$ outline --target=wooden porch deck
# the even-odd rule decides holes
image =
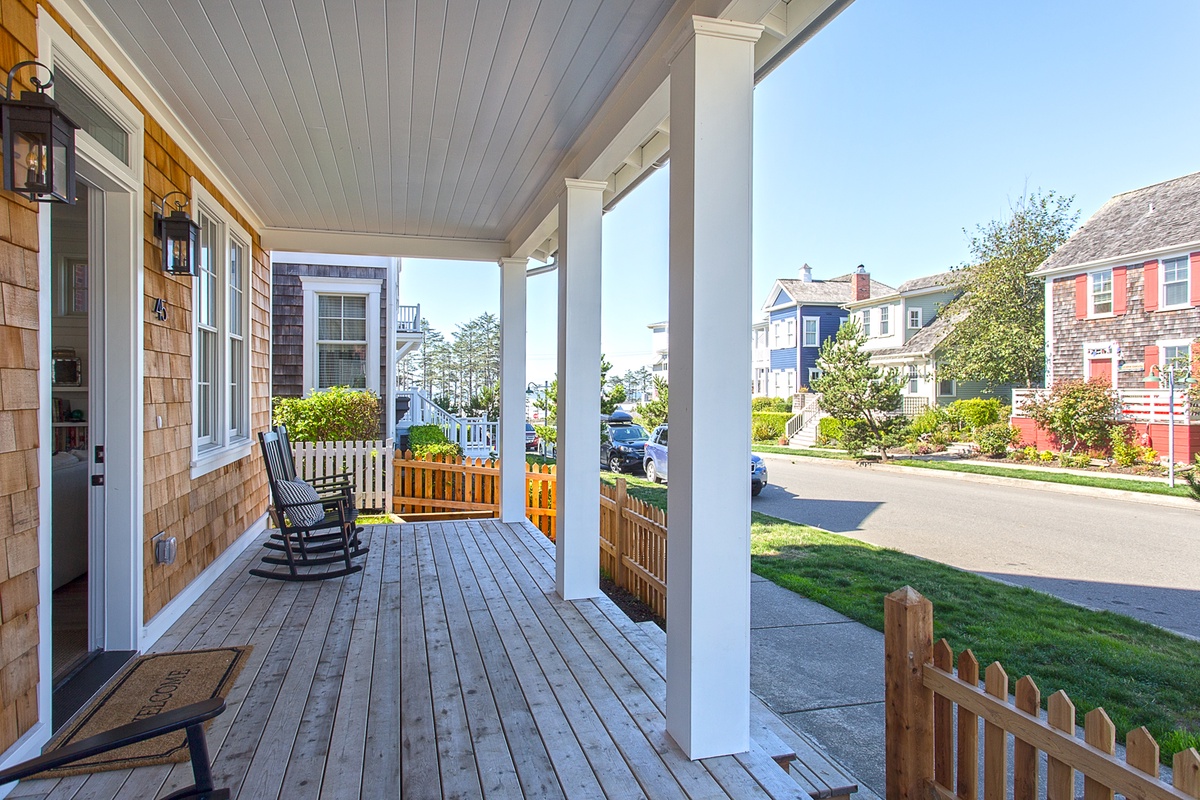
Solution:
[[[798,798],[845,794],[837,774],[793,766],[809,780],[803,787],[773,760],[781,746],[777,719],[755,701],[755,743],[749,754],[691,762],[665,735],[662,642],[630,620],[606,598],[566,603],[553,596],[551,545],[533,526],[485,521],[379,526],[367,530],[371,551],[362,573],[317,584],[275,583],[246,575],[261,550],[253,546],[156,645],[155,652],[250,643],[255,649],[227,699],[229,708],[208,730],[217,783],[241,798],[591,798]],[[10,796],[60,799],[162,797],[190,778],[187,763],[23,783]]]

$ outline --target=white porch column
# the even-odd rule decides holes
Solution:
[[[671,428],[667,586],[667,731],[691,759],[743,752],[749,749],[750,580],[749,567],[750,486],[750,397],[745,378],[751,367],[751,256],[753,48],[762,26],[694,16],[671,62],[671,125],[669,325]],[[720,431],[720,447],[714,447],[714,431]]]
[[[526,278],[527,259],[500,259],[501,277],[500,341],[500,400],[501,410],[499,423],[500,483],[500,517],[503,522],[519,522],[525,518],[526,505],[525,464],[525,410],[527,311]]]
[[[604,182],[569,179],[559,201],[558,299],[557,443],[558,526],[556,540],[556,590],[562,599],[581,599],[599,595],[599,490],[601,230]]]

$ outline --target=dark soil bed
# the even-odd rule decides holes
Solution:
[[[611,580],[602,576],[600,580],[600,588],[613,603],[619,608],[634,622],[652,621],[665,631],[665,620],[655,615],[652,609],[628,591],[618,586]]]

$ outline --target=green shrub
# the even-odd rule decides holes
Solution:
[[[348,387],[334,387],[321,391],[314,391],[309,396],[300,398],[273,398],[273,416],[275,424],[286,425],[291,441],[349,441],[378,439],[379,433],[380,398],[369,390],[355,390]]]
[[[1029,460],[1028,448],[1023,448],[1019,449],[1015,449],[1009,453],[1010,459],[1017,462],[1023,462]]]
[[[909,429],[914,437],[920,437],[931,434],[941,429],[950,422],[950,417],[946,410],[939,406],[932,406],[927,408],[911,420]]]
[[[1085,451],[1105,444],[1114,418],[1116,398],[1110,384],[1101,378],[1089,381],[1075,380],[1061,381],[1054,384],[1049,391],[1025,403],[1025,410],[1042,429],[1053,434],[1061,445],[1073,453],[1081,448]]]
[[[752,414],[752,436],[755,441],[774,441],[785,435],[787,422],[793,415],[789,412],[757,412]]]
[[[1044,463],[1048,463],[1055,460],[1055,455],[1052,451],[1048,450],[1043,450],[1038,455],[1038,460]]]
[[[537,435],[543,442],[556,443],[557,435],[557,430],[556,426],[542,425],[535,425],[534,429]]]
[[[1002,404],[998,398],[973,398],[953,401],[947,408],[947,414],[957,430],[975,431],[987,425],[994,424],[1001,421]]]
[[[1113,425],[1109,433],[1112,450],[1112,457],[1115,464],[1124,467],[1131,467],[1138,463],[1141,448],[1134,442],[1134,432],[1129,425]]]
[[[409,428],[409,448],[416,457],[423,457],[429,455],[448,455],[457,457],[461,455],[461,449],[458,444],[449,441],[441,427],[437,425],[422,425]]]
[[[791,398],[756,397],[752,399],[752,412],[771,412],[790,413],[792,409],[792,402]]]
[[[1019,431],[1006,422],[995,422],[977,429],[976,438],[980,448],[981,452],[991,456],[998,457],[1006,455],[1009,447],[1019,440]]]
[[[844,425],[842,421],[833,417],[824,417],[819,420],[817,425],[816,444],[819,446],[836,447],[841,445],[844,432]]]
[[[1061,466],[1068,468],[1085,468],[1091,466],[1091,458],[1090,454],[1086,452],[1072,453],[1064,451],[1057,455]]]

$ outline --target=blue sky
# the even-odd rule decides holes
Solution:
[[[1000,216],[1027,190],[1052,189],[1074,197],[1083,221],[1114,194],[1200,170],[1200,59],[1197,55],[1200,6],[1195,0],[1145,0],[1137,4],[1096,0],[1021,0],[989,4],[957,0],[858,0],[758,86],[755,94],[754,301],[756,312],[776,277],[793,277],[806,261],[819,279],[844,273],[862,262],[876,279],[892,285],[963,263],[969,256],[967,231]],[[619,372],[651,362],[649,324],[667,318],[668,165],[604,217],[602,347]],[[494,264],[406,261],[401,279],[401,302],[418,302],[433,326],[447,333],[461,322],[499,307],[499,270]],[[541,381],[555,373],[556,280],[553,274],[529,280],[528,380]],[[470,287],[468,291],[446,292],[446,286]]]

